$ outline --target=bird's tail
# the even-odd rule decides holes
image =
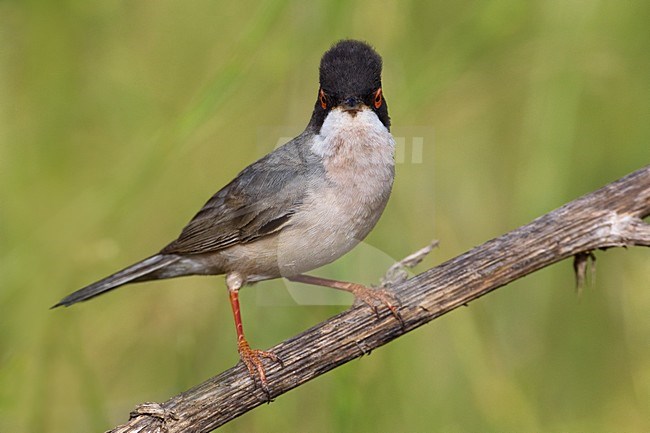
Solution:
[[[89,285],[67,296],[52,307],[69,306],[78,302],[84,301],[123,285],[131,282],[148,280],[147,276],[155,277],[151,274],[172,263],[180,259],[177,255],[158,254],[143,260],[99,281]]]

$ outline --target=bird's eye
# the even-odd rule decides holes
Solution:
[[[327,98],[325,93],[321,88],[319,95],[319,100],[322,108],[325,109],[327,108]]]
[[[377,109],[381,107],[382,103],[382,89],[380,88],[378,88],[374,94],[374,107]]]

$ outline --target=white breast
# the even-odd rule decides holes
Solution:
[[[391,191],[394,174],[394,139],[372,110],[366,109],[354,114],[335,108],[329,113],[322,126],[320,133],[313,141],[311,150],[323,159],[327,181],[319,185],[313,185],[300,211],[293,216],[291,226],[280,235],[278,251],[278,260],[283,274],[302,273],[333,261],[350,250],[367,235],[374,226],[382,213]]]

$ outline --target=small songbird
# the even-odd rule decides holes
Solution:
[[[239,290],[248,283],[283,277],[293,281],[319,285],[347,291],[377,311],[377,305],[385,305],[396,318],[401,320],[394,295],[382,289],[374,289],[358,284],[309,276],[304,273],[334,261],[363,240],[375,225],[386,206],[394,180],[394,140],[390,132],[390,122],[381,82],[382,59],[367,43],[343,39],[324,53],[320,65],[320,86],[311,118],[304,132],[246,168],[209,200],[183,230],[179,237],[154,255],[69,295],[53,307],[67,306],[89,299],[125,284],[190,275],[225,275],[236,327],[239,355],[253,379],[259,379],[263,389],[270,397],[263,359],[282,362],[274,353],[250,348],[243,331],[238,295]]]

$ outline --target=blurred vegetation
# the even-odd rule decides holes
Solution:
[[[136,403],[163,400],[233,365],[237,360],[234,329],[222,277],[188,278],[131,286],[71,309],[51,311],[47,308],[68,293],[157,250],[174,237],[205,200],[247,164],[271,150],[281,136],[292,136],[306,126],[317,91],[317,66],[321,53],[341,37],[369,40],[385,58],[384,87],[395,131],[404,144],[393,196],[380,223],[362,247],[319,273],[369,283],[376,281],[392,258],[400,258],[438,237],[442,243],[424,265],[434,265],[650,163],[650,2],[542,1],[373,2],[223,1],[0,1],[0,9],[0,432],[101,432],[124,420]],[[569,261],[536,273],[291,392],[225,426],[223,432],[246,431],[644,432],[650,431],[650,295],[648,250],[633,249],[598,252],[597,279],[578,297]],[[329,317],[346,305],[297,305],[279,280],[243,290],[243,315],[252,344],[264,349]],[[413,138],[423,137],[422,159],[414,156]]]

